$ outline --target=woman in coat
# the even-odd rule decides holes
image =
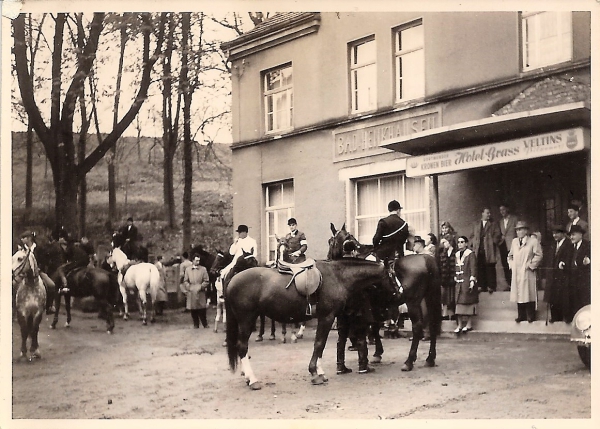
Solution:
[[[477,265],[476,256],[473,251],[467,248],[468,239],[464,236],[460,236],[457,241],[458,250],[455,256],[456,307],[455,311],[457,318],[457,327],[454,333],[465,333],[472,330],[471,322],[472,316],[477,315],[477,305],[479,301],[477,282]]]
[[[185,270],[184,279],[182,287],[186,294],[186,308],[190,311],[195,328],[199,328],[200,320],[204,328],[208,327],[206,316],[206,293],[209,283],[209,277],[206,268],[200,265],[200,257],[196,254],[193,258],[193,265]]]
[[[453,237],[448,237],[451,239],[443,238],[441,240],[439,250],[439,257],[441,278],[442,296],[441,294],[442,304],[442,315],[444,320],[455,319],[454,313],[455,307],[455,271],[456,262],[455,258],[456,248],[456,243]]]
[[[537,299],[537,281],[536,270],[541,262],[543,255],[541,244],[535,236],[528,236],[529,229],[526,223],[522,221],[518,221],[515,227],[517,237],[513,239],[508,256],[508,263],[512,273],[510,299],[511,302],[516,302],[518,306],[518,317],[514,320],[518,323],[525,320],[531,323],[535,320],[535,314]]]

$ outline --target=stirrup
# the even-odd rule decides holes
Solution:
[[[313,306],[309,303],[307,303],[307,305],[305,315],[309,316],[313,316],[315,314],[316,310],[316,306]]]

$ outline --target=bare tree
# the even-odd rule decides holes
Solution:
[[[15,65],[21,97],[28,116],[43,145],[52,170],[55,192],[55,215],[57,224],[75,231],[77,224],[77,198],[78,188],[82,178],[88,173],[115,143],[135,118],[147,96],[147,92],[151,82],[151,72],[161,50],[164,33],[164,14],[160,17],[155,52],[150,52],[150,43],[154,26],[151,15],[146,13],[137,16],[142,22],[142,59],[143,63],[142,74],[135,98],[124,116],[113,128],[106,138],[79,163],[75,161],[74,124],[75,111],[85,80],[89,77],[96,58],[100,38],[104,25],[105,13],[94,13],[83,48],[77,55],[77,62],[70,77],[63,75],[63,54],[64,32],[67,14],[60,13],[55,16],[51,72],[52,84],[51,91],[50,124],[46,124],[39,109],[30,76],[27,54],[27,41],[25,35],[25,15],[21,14],[13,20]],[[68,87],[63,93],[63,79],[67,79]]]

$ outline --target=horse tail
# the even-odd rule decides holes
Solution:
[[[149,283],[151,296],[153,301],[153,306],[162,282],[162,279],[158,270],[153,264],[149,264],[153,266],[150,269],[150,276]]]
[[[226,329],[226,336],[227,350],[230,368],[233,373],[237,369],[239,355],[238,346],[239,330],[237,318],[232,310],[229,298],[228,299],[225,292],[225,306],[227,318]]]
[[[427,270],[429,275],[428,290],[426,294],[426,304],[428,308],[430,329],[431,334],[435,332],[438,337],[441,333],[442,318],[441,293],[441,276],[438,264],[433,256],[432,258],[427,258]]]

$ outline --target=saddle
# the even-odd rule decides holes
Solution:
[[[314,306],[317,297],[313,296],[320,286],[322,281],[322,276],[320,272],[317,268],[313,259],[309,258],[298,264],[293,264],[279,260],[277,261],[276,266],[279,273],[286,275],[291,275],[292,277],[286,286],[286,290],[293,282],[298,293],[307,298],[307,315],[314,315],[315,310]]]

